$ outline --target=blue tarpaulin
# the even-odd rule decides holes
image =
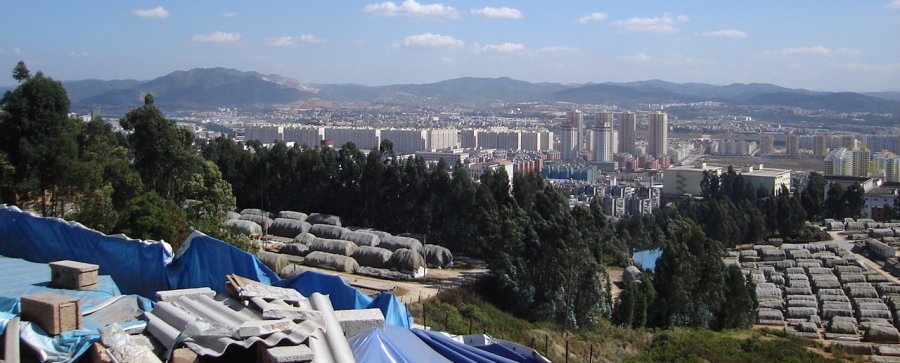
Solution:
[[[420,339],[409,329],[391,326],[385,326],[383,330],[374,328],[360,334],[348,340],[357,362],[388,363],[402,363],[406,362],[415,363],[419,362],[440,363],[447,363],[451,362],[432,349]]]
[[[221,241],[198,232],[194,232],[180,249],[177,256],[168,267],[168,289],[179,289],[201,287],[209,287],[219,293],[225,292],[225,282],[227,274],[234,274],[261,282],[265,284],[270,284],[280,280],[276,273],[263,264],[258,258]]]
[[[406,327],[412,326],[412,318],[402,303],[393,295],[380,296],[374,300],[348,285],[340,277],[308,272],[284,281],[255,257],[224,242],[197,232],[192,234],[173,259],[168,243],[132,239],[122,236],[108,236],[75,223],[55,218],[38,217],[15,208],[0,205],[0,242],[0,255],[21,258],[29,261],[45,263],[67,259],[100,265],[100,274],[109,274],[124,294],[137,294],[154,300],[156,291],[188,288],[209,287],[218,292],[224,292],[225,275],[232,274],[278,286],[295,288],[307,297],[313,292],[328,294],[336,310],[378,308],[382,310],[388,324]]]
[[[499,355],[471,346],[466,345],[456,341],[442,334],[419,329],[412,329],[412,332],[433,349],[448,359],[455,363],[516,363],[516,361],[508,359]]]
[[[122,236],[108,236],[97,231],[89,229],[77,223],[55,218],[36,217],[17,208],[0,205],[0,246],[0,255],[24,259],[28,261],[46,263],[61,260],[72,260],[99,265],[99,275],[110,275],[120,289],[127,294],[138,294],[152,299],[156,291],[168,288],[166,265],[171,258],[171,247],[166,243],[132,239]]]

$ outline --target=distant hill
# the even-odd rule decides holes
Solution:
[[[144,94],[152,93],[157,104],[170,107],[197,108],[262,104],[282,104],[308,98],[314,95],[314,90],[301,85],[298,81],[275,75],[265,75],[255,72],[244,72],[232,69],[221,68],[195,69],[187,71],[177,71],[150,81],[137,83],[126,88],[112,89],[77,101],[83,105],[99,105],[105,107],[123,107],[128,108],[141,106]]]
[[[159,105],[173,109],[206,109],[215,107],[284,104],[311,98],[340,102],[379,103],[415,105],[448,105],[452,104],[487,105],[494,103],[537,102],[565,102],[618,105],[622,107],[640,107],[647,104],[656,104],[715,101],[733,105],[769,105],[848,112],[900,113],[900,92],[873,92],[864,94],[849,92],[818,92],[759,83],[719,85],[699,83],[674,83],[656,79],[636,82],[572,84],[526,82],[505,77],[493,78],[466,77],[425,84],[400,84],[380,86],[370,86],[351,84],[324,84],[306,85],[297,80],[277,75],[269,75],[223,68],[208,68],[174,72],[149,81],[124,80],[104,81],[98,80],[64,81],[74,111],[86,110],[96,104],[107,110],[125,110],[140,106],[146,93],[151,93]]]
[[[630,107],[639,104],[685,102],[695,102],[705,100],[701,97],[683,94],[668,91],[662,88],[647,86],[640,86],[634,87],[609,84],[593,84],[561,90],[552,94],[553,100],[579,103],[602,104],[622,104]]]
[[[816,94],[804,94],[781,92],[756,95],[744,102],[750,105],[778,105],[811,109],[825,109],[840,112],[867,112],[900,114],[900,102],[873,97],[857,93],[847,92]]]

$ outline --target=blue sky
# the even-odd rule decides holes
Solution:
[[[574,83],[660,79],[676,82],[701,82],[717,84],[761,82],[818,90],[882,91],[900,89],[900,0],[809,1],[805,0],[707,1],[451,1],[447,0],[367,1],[63,1],[5,1],[0,16],[0,66],[10,69],[22,58],[32,70],[40,69],[57,79],[151,79],[176,70],[217,66],[290,76],[306,83],[353,83],[373,85],[432,82],[464,76],[495,77],[506,76],[527,81]],[[12,77],[2,77],[0,85],[12,85]]]

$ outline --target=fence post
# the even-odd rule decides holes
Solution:
[[[473,322],[471,317],[469,320],[469,324],[468,335],[470,335],[472,334],[472,330],[473,326],[472,324]]]
[[[448,311],[445,311],[445,318],[444,325],[444,329],[449,332],[450,331],[449,324],[449,315]]]
[[[427,328],[427,317],[426,304],[424,303],[422,303],[423,317],[423,326],[425,330],[429,330]]]
[[[533,349],[535,348],[535,337],[532,336],[531,341],[530,347]]]
[[[545,335],[544,353],[549,355],[548,344],[548,335]]]
[[[568,363],[569,355],[569,344],[568,339],[566,339],[565,344],[565,362]]]
[[[593,353],[593,344],[590,345],[590,346],[589,363],[592,363]]]

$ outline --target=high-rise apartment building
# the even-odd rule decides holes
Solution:
[[[856,139],[854,135],[842,135],[840,139],[840,146],[847,149],[851,151],[853,151],[857,150],[857,148]]]
[[[827,156],[827,136],[823,133],[818,133],[814,135],[812,148],[813,150],[813,154],[817,157],[823,157]]]
[[[789,134],[786,140],[786,154],[790,156],[798,156],[800,153],[800,140],[799,135]]]
[[[635,145],[636,145],[635,135],[636,129],[636,115],[632,112],[623,112],[621,115],[621,119],[620,126],[618,130],[618,147],[618,152],[636,155]]]
[[[561,124],[559,128],[559,146],[560,156],[562,160],[575,160],[580,150],[579,146],[578,146],[580,138],[578,135],[578,126],[579,118],[582,116],[579,110],[574,112],[569,112],[566,121]]]
[[[854,176],[865,177],[869,176],[871,156],[871,152],[863,150],[852,150],[853,170],[852,175]]]
[[[886,160],[885,167],[885,182],[900,183],[900,157],[894,157]]]
[[[319,146],[324,134],[324,129],[317,127],[285,127],[283,131],[283,137],[285,142],[293,142],[299,145],[303,145],[312,148]]]
[[[666,113],[658,112],[650,114],[649,125],[649,131],[650,133],[648,141],[648,154],[659,157],[666,155],[668,143],[667,137],[668,125]]]
[[[584,125],[583,112],[578,110],[567,112],[567,124],[575,128],[576,132],[576,138],[575,142],[576,146],[576,151],[580,151],[584,150],[584,139],[585,129]]]
[[[831,152],[824,160],[824,175],[850,176],[853,175],[853,161],[852,152],[844,148],[838,148],[831,151]]]
[[[611,126],[612,122],[612,113],[606,112],[601,112],[596,115],[596,120],[591,133],[591,149],[594,161],[603,162],[607,162],[612,161],[612,156],[613,152],[611,143],[612,139],[612,130]]]
[[[775,153],[774,144],[774,135],[768,134],[760,134],[760,155],[770,155]]]

